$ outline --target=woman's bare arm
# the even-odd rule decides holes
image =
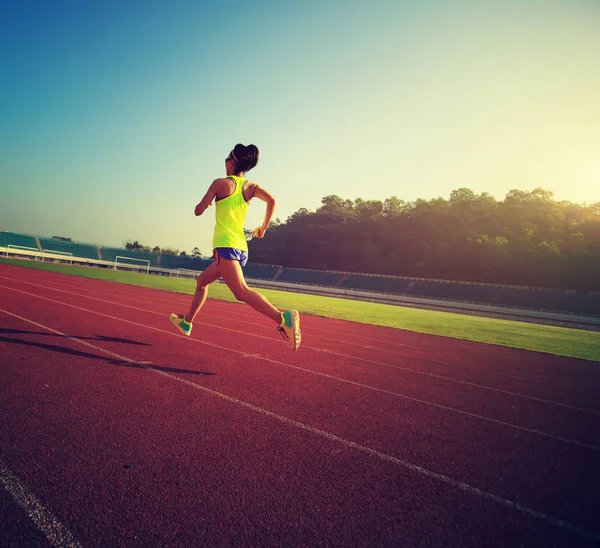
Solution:
[[[204,212],[212,203],[217,194],[218,189],[220,185],[221,179],[216,179],[210,186],[206,193],[200,202],[196,206],[194,212],[196,216],[201,216]]]
[[[253,196],[266,203],[266,208],[264,220],[262,225],[254,230],[253,233],[254,237],[262,238],[268,227],[273,215],[276,203],[275,199],[269,192],[257,185],[254,188]]]

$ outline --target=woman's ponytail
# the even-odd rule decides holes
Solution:
[[[259,157],[259,150],[255,145],[251,144],[247,146],[238,143],[233,150],[233,154],[236,161],[236,170],[240,172],[247,172],[257,165]]]

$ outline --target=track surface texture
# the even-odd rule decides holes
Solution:
[[[245,305],[208,299],[188,339],[169,324],[168,313],[186,311],[191,296],[10,266],[0,266],[0,546],[442,546],[447,547],[600,546],[600,364],[592,362],[310,316],[302,315],[303,346],[294,354],[269,321]]]

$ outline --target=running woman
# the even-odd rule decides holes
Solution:
[[[274,307],[264,296],[248,287],[244,278],[242,267],[246,265],[248,258],[248,248],[243,228],[250,200],[256,198],[266,203],[266,210],[263,224],[252,232],[254,237],[263,238],[274,212],[275,200],[271,194],[257,184],[249,181],[245,177],[245,173],[255,167],[258,161],[259,152],[257,146],[237,144],[225,160],[226,177],[214,180],[205,195],[195,208],[195,215],[200,217],[215,199],[216,221],[213,238],[214,261],[198,276],[196,288],[189,310],[185,315],[170,314],[170,320],[182,334],[189,336],[192,330],[192,324],[196,316],[206,301],[209,285],[222,277],[237,300],[246,303],[275,322],[279,331],[293,350],[297,350],[301,341],[299,314],[295,309],[283,312]]]

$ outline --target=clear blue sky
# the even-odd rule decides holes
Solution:
[[[527,190],[540,186],[554,192],[557,199],[581,203],[600,203],[600,1],[535,0],[411,1],[394,0],[202,1],[8,1],[0,6],[0,229],[114,245],[133,238],[147,245],[210,252],[214,209],[197,219],[192,211],[212,180],[224,174],[224,158],[235,143],[255,143],[261,151],[260,163],[248,176],[272,192],[278,200],[276,216],[283,220],[300,208],[316,209],[324,195],[383,200],[393,195],[407,201],[444,197],[463,186],[501,198],[512,188]],[[250,208],[248,229],[261,224],[264,208],[258,202]]]

